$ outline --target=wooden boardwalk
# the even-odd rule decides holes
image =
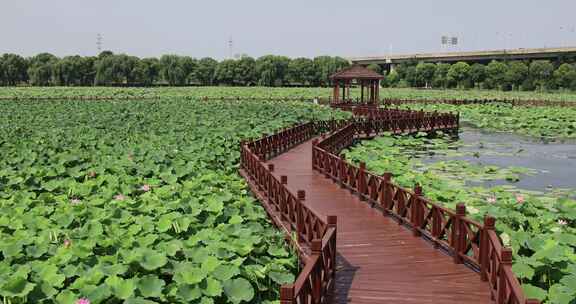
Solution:
[[[338,251],[338,265],[336,279],[336,303],[491,303],[489,285],[481,281],[479,275],[462,264],[455,264],[452,258],[446,255],[421,238],[413,236],[411,232],[392,219],[384,215],[321,174],[312,169],[312,141],[310,140],[268,161],[275,166],[274,174],[278,179],[282,175],[288,176],[288,189],[295,194],[299,190],[306,190],[305,204],[322,216],[334,215],[338,217],[337,247]]]

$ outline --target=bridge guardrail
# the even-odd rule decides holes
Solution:
[[[467,217],[465,205],[460,203],[454,211],[424,198],[421,187],[417,186],[412,190],[403,188],[393,183],[391,172],[380,176],[366,170],[365,162],[357,166],[346,161],[345,157],[338,155],[342,149],[353,144],[354,140],[372,134],[366,131],[365,122],[353,122],[321,139],[313,141],[313,168],[329,177],[342,186],[348,188],[373,206],[378,206],[387,214],[397,219],[399,224],[407,225],[416,237],[423,237],[431,241],[436,248],[441,247],[453,257],[455,263],[465,263],[478,270],[481,279],[489,283],[492,298],[496,304],[538,304],[538,300],[526,298],[517,278],[511,270],[512,252],[510,248],[505,248],[494,230],[495,219],[487,215],[484,219],[484,223],[479,223]],[[459,116],[451,114],[430,115],[425,119],[421,116],[422,121],[417,122],[407,113],[405,118],[387,118],[383,120],[396,120],[385,122],[374,119],[367,123],[380,125],[379,132],[384,131],[396,133],[425,131],[458,127]]]

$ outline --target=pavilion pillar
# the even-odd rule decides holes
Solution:
[[[370,80],[370,104],[373,104],[374,102],[374,80]]]
[[[375,84],[376,86],[376,92],[375,92],[376,97],[376,101],[378,104],[380,99],[379,97],[380,81],[381,80],[377,79]]]
[[[364,84],[365,84],[363,80],[360,81],[361,85],[361,97],[360,102],[363,103],[364,103]]]
[[[339,81],[337,80],[335,80],[334,88],[333,93],[333,102],[339,102]]]

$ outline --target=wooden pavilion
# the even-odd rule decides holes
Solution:
[[[354,65],[329,76],[334,86],[332,103],[343,103],[351,101],[350,94],[350,89],[351,85],[360,85],[361,90],[360,103],[377,104],[379,99],[379,95],[380,81],[385,78],[381,75],[367,68],[360,65]]]

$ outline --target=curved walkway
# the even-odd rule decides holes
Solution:
[[[299,190],[306,190],[305,203],[320,215],[338,215],[337,247],[339,258],[336,279],[335,303],[491,303],[489,285],[481,281],[479,275],[462,264],[455,264],[452,259],[419,237],[414,237],[411,232],[389,217],[385,216],[327,178],[312,169],[312,139],[268,161],[276,167],[273,174],[279,178],[283,175],[288,176],[288,187],[294,194]]]

